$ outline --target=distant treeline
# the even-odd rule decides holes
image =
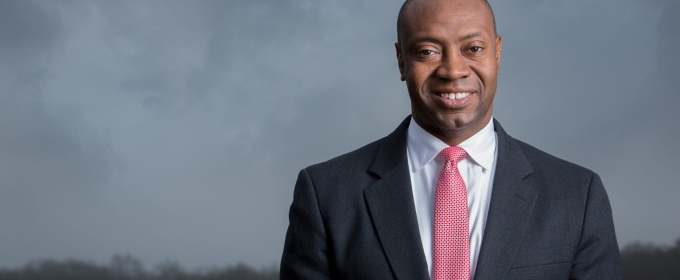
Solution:
[[[33,262],[21,268],[15,269],[0,269],[0,280],[278,280],[279,276],[278,271],[274,269],[256,270],[242,264],[221,268],[203,269],[191,272],[185,270],[178,263],[169,261],[158,265],[151,271],[147,271],[139,260],[129,256],[114,256],[108,266],[97,265],[93,263],[74,260],[59,261],[47,260]]]
[[[621,252],[624,272],[624,280],[680,280],[680,239],[678,239],[674,247],[669,248],[665,248],[652,245],[644,245],[637,243],[626,246]]]
[[[0,280],[273,280],[278,279],[278,272],[274,269],[255,270],[245,265],[230,266],[223,268],[204,269],[191,272],[185,270],[177,262],[166,262],[156,266],[152,271],[147,271],[139,260],[129,256],[114,256],[110,264],[106,266],[76,260],[58,261],[46,260],[33,262],[20,268],[8,269],[0,268]],[[637,243],[626,246],[621,252],[624,270],[624,280],[680,280],[680,238],[672,248],[667,248],[651,245],[644,245]]]

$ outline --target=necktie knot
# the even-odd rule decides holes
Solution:
[[[465,150],[457,146],[451,146],[444,149],[439,153],[439,157],[445,162],[443,163],[450,162],[456,163],[464,159],[467,155],[467,154]]]

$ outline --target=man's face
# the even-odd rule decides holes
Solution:
[[[501,37],[496,35],[491,12],[481,0],[420,0],[410,4],[406,11],[400,35],[400,42],[396,43],[397,56],[402,80],[406,81],[411,101],[413,118],[424,129],[450,145],[457,145],[480,130],[490,121],[499,70],[501,43]]]

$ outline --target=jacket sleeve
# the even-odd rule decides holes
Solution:
[[[316,192],[312,181],[306,169],[300,171],[295,187],[293,203],[290,208],[289,217],[289,226],[286,235],[280,270],[280,279],[331,279],[330,274],[327,237],[319,207]]]
[[[616,238],[610,204],[606,192],[600,179],[597,174],[593,174],[589,186],[580,239],[574,260],[572,264],[570,279],[622,279],[623,277],[621,258]]]

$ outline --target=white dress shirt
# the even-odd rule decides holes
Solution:
[[[491,195],[497,155],[497,137],[495,133],[493,119],[480,131],[457,146],[466,150],[468,156],[458,163],[458,168],[465,183],[467,190],[470,236],[470,278],[474,277],[486,222]],[[438,156],[439,152],[450,146],[422,129],[412,118],[407,133],[407,151],[411,182],[420,234],[430,276],[432,276],[434,206],[436,186],[439,174],[444,163]]]

